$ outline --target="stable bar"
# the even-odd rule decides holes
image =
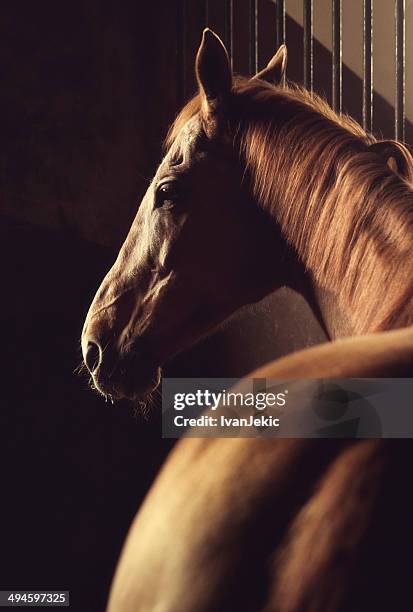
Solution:
[[[205,27],[208,27],[209,25],[209,0],[204,0],[204,21]]]
[[[313,90],[313,0],[303,0],[303,14],[304,34],[303,38],[304,50],[304,86],[311,91]]]
[[[332,45],[333,49],[332,56],[332,105],[335,110],[340,113],[342,112],[342,0],[332,0]]]
[[[403,141],[405,137],[405,0],[396,0],[395,5],[396,46],[396,84],[395,117],[395,139]]]
[[[186,98],[186,0],[180,0],[177,4],[177,30],[176,28],[177,35],[177,72],[178,94],[178,105],[181,106]]]
[[[249,30],[249,71],[251,75],[258,73],[258,0],[250,0],[249,3],[250,25]]]
[[[363,126],[366,131],[372,131],[373,127],[373,0],[363,0],[363,103],[362,107],[363,121]]]
[[[285,4],[284,0],[276,0],[276,47],[278,48],[281,44],[285,43]]]
[[[226,40],[225,40],[231,63],[231,67],[233,67],[233,0],[225,0],[225,36]]]

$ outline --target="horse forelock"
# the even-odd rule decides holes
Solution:
[[[170,127],[164,142],[164,149],[168,150],[173,147],[186,124],[196,115],[199,113],[201,106],[201,100],[199,94],[197,94],[186,103],[179,113]]]

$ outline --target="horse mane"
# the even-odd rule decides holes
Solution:
[[[318,112],[323,114],[340,125],[344,128],[361,137],[367,137],[366,133],[360,125],[352,118],[348,114],[339,115],[334,111],[325,99],[315,93],[310,92],[296,83],[290,82],[281,90],[279,88],[260,80],[256,81],[239,76],[234,76],[234,93],[245,92],[253,92],[258,89],[261,93],[265,92],[270,96],[276,92],[281,92],[291,99],[298,100]],[[201,110],[201,100],[199,94],[196,94],[188,101],[177,115],[174,121],[170,127],[164,142],[164,148],[168,149],[172,146],[185,124]],[[370,134],[369,140],[374,143],[375,140]]]
[[[378,299],[394,279],[390,277],[395,268],[400,271],[400,286],[405,287],[410,276],[413,253],[413,158],[406,146],[400,143],[392,143],[403,160],[402,175],[392,170],[385,159],[369,148],[377,140],[349,116],[336,114],[324,99],[293,83],[279,88],[260,80],[236,77],[226,115],[234,141],[235,148],[239,150],[248,172],[255,197],[261,207],[277,220],[288,242],[292,244],[306,267],[311,270],[316,281],[327,289],[339,286],[348,306],[356,307],[374,289]],[[200,111],[200,97],[195,95],[182,110],[171,127],[166,140],[167,147],[175,142],[184,124]],[[404,296],[393,296],[392,309],[402,302],[409,302],[413,293],[410,281]],[[370,327],[377,306],[370,299],[370,312],[365,312],[365,326]],[[382,275],[379,282],[378,276],[379,268]]]

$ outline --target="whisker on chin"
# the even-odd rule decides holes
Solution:
[[[73,374],[77,375],[81,375],[84,373],[82,372],[87,372],[87,368],[83,360],[79,363],[79,365],[74,368],[73,373]]]
[[[138,400],[134,406],[133,413],[135,420],[140,420],[149,421],[151,415],[156,405],[154,397],[157,390],[157,388],[148,394],[144,399]]]

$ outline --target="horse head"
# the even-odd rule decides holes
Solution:
[[[160,379],[160,367],[177,352],[192,344],[243,305],[260,299],[283,281],[274,277],[274,252],[279,244],[279,259],[285,257],[285,246],[278,238],[278,230],[255,205],[246,171],[234,146],[234,135],[229,128],[233,78],[227,52],[218,36],[206,28],[196,59],[195,66],[199,94],[185,107],[176,121],[169,138],[169,147],[139,207],[135,220],[113,266],[104,279],[89,309],[82,334],[82,349],[85,363],[92,376],[94,385],[104,395],[116,398],[140,399],[157,386]],[[283,45],[265,69],[253,78],[283,83],[287,51]]]

